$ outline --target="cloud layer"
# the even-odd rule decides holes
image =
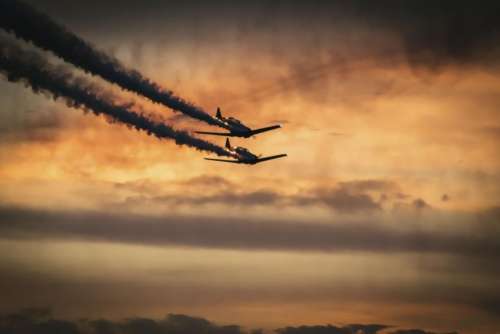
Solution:
[[[205,319],[181,314],[170,314],[160,320],[143,317],[130,318],[122,321],[114,321],[103,319],[88,319],[77,321],[62,320],[52,317],[49,310],[44,309],[27,309],[14,314],[0,315],[0,333],[5,334],[126,334],[142,334],[146,333],[157,334],[263,334],[262,329],[246,330],[237,325],[218,325]],[[343,326],[326,325],[310,326],[288,327],[276,329],[272,332],[279,334],[376,334],[392,326],[377,324],[352,324]],[[404,330],[402,329],[388,332],[392,334],[439,334],[418,329]]]
[[[448,230],[448,224],[441,222],[441,229],[416,228],[410,221],[398,226],[377,221],[366,220],[361,222],[335,221],[329,224],[306,221],[278,221],[270,219],[247,219],[196,217],[159,217],[128,214],[124,215],[82,211],[68,212],[2,207],[0,211],[0,219],[6,223],[0,224],[1,238],[26,239],[51,238],[81,240],[96,240],[164,246],[171,245],[181,245],[197,247],[220,248],[310,251],[359,251],[382,252],[432,252],[496,258],[500,252],[499,232],[498,227],[490,223],[490,219],[496,219],[494,210],[482,214],[480,222],[460,224],[453,223],[454,229]],[[475,224],[472,231],[469,224]],[[473,230],[474,237],[470,238]]]

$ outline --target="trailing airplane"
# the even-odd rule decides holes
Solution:
[[[287,154],[282,154],[271,156],[261,158],[261,157],[256,155],[252,153],[247,149],[242,147],[232,147],[228,138],[227,137],[225,147],[231,152],[235,153],[237,160],[220,159],[212,158],[205,158],[205,160],[209,160],[213,161],[234,163],[241,164],[249,164],[253,165],[262,162],[275,159],[281,158],[287,156]]]
[[[200,131],[196,131],[195,133],[213,135],[235,137],[242,137],[247,138],[258,134],[276,129],[281,128],[281,125],[277,125],[256,129],[252,130],[252,129],[246,126],[240,121],[232,117],[223,117],[219,107],[217,108],[216,117],[221,122],[223,127],[227,128],[231,132],[227,133],[213,132]]]

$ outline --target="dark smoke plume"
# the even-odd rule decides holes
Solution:
[[[116,84],[126,90],[134,92],[147,98],[154,102],[162,104],[174,110],[179,111],[189,116],[203,121],[209,124],[224,127],[224,124],[202,110],[178,97],[174,96],[172,91],[166,90],[159,85],[144,77],[137,71],[128,69],[116,59],[95,48],[90,44],[54,21],[49,17],[26,4],[15,0],[0,0],[0,27],[9,32],[14,33],[17,37],[30,42],[43,49],[52,52],[64,60],[91,74],[97,75],[108,81]]]
[[[193,137],[185,131],[178,131],[165,124],[154,121],[144,115],[131,111],[130,106],[114,104],[97,91],[101,91],[94,85],[88,83],[86,79],[81,77],[76,77],[68,70],[60,66],[56,67],[48,63],[46,59],[40,54],[22,49],[6,38],[0,40],[0,71],[10,82],[23,82],[36,93],[49,93],[55,99],[62,98],[70,107],[83,109],[92,112],[97,115],[103,114],[118,122],[131,126],[138,130],[144,131],[161,139],[166,138],[174,139],[178,145],[185,145],[222,156],[232,156],[230,152],[215,144]]]

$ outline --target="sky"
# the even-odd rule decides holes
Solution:
[[[25,84],[10,82],[0,73],[0,330],[18,322],[26,326],[61,326],[61,333],[259,333],[297,334],[374,333],[494,333],[500,330],[500,159],[497,151],[500,141],[500,32],[498,2],[420,1],[264,1],[248,2],[210,1],[84,1],[28,0],[30,4],[104,52],[212,115],[219,106],[224,116],[234,116],[253,128],[281,124],[283,128],[247,139],[235,138],[230,141],[261,155],[287,153],[288,157],[252,166],[226,164],[203,160],[211,154],[151,136],[109,119],[76,109],[62,100],[35,93]],[[98,84],[114,102],[130,103],[174,128],[188,131],[219,130],[148,100],[72,66],[71,73]],[[61,69],[71,66],[48,51],[37,51]],[[0,30],[1,35],[30,50],[36,47]],[[223,146],[225,138],[204,136],[207,140]]]

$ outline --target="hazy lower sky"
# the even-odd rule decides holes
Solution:
[[[247,330],[260,327],[267,331],[288,326],[314,325],[381,324],[379,334],[419,328],[428,332],[493,333],[500,330],[500,224],[500,64],[500,9],[497,3],[394,1],[269,2],[79,1],[33,0],[29,3],[104,51],[213,115],[218,106],[224,115],[237,117],[253,128],[280,123],[284,128],[247,139],[232,138],[232,142],[264,155],[287,153],[289,157],[249,167],[202,160],[207,154],[138,132],[34,93],[22,84],[0,80],[0,314],[14,313],[27,308],[50,309],[60,319],[121,319],[135,317],[158,319],[170,313],[201,317],[221,325],[236,324]],[[188,130],[216,130],[75,69],[75,73],[96,81],[122,101],[132,101],[176,128]],[[223,146],[224,137],[205,137]],[[317,333],[290,329],[282,334]],[[63,62],[47,52],[54,65]]]

